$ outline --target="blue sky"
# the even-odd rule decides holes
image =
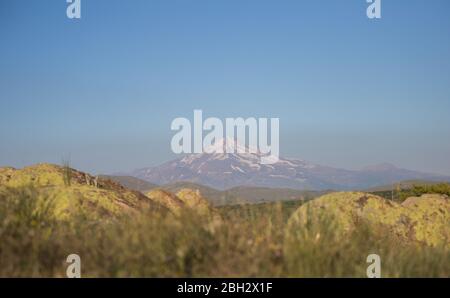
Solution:
[[[382,19],[374,21],[366,18],[366,0],[214,0],[132,0],[82,0],[82,20],[68,20],[65,12],[67,4],[62,0],[28,1],[0,0],[0,164],[19,167],[39,162],[59,162],[68,157],[74,167],[96,173],[106,173],[156,165],[174,157],[170,149],[170,123],[176,117],[193,118],[193,109],[202,109],[206,117],[280,117],[280,149],[283,156],[300,158],[327,165],[355,169],[374,163],[390,162],[402,167],[431,172],[450,174],[450,6],[449,0],[382,0]]]

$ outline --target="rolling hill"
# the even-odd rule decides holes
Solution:
[[[403,180],[405,181],[400,181],[395,183],[386,185],[382,185],[366,189],[365,191],[368,192],[380,192],[396,190],[398,189],[403,190],[410,189],[415,186],[420,185],[435,185],[443,182],[445,181],[439,181],[419,180]]]
[[[324,193],[325,192],[308,191],[285,188],[251,187],[247,187],[243,186],[231,188],[226,190],[218,190],[214,188],[191,182],[180,181],[163,185],[157,185],[138,178],[127,176],[101,175],[102,178],[117,182],[125,187],[145,194],[153,190],[160,189],[172,193],[177,193],[184,189],[198,190],[211,204],[217,206],[235,204],[250,204],[270,202],[285,201],[308,200]]]
[[[103,179],[108,179],[116,182],[127,188],[138,191],[143,192],[145,192],[157,187],[159,186],[157,185],[149,182],[135,177],[129,176],[124,176],[104,175],[100,175],[99,177]]]
[[[51,202],[54,206],[54,216],[59,219],[68,219],[74,216],[82,215],[91,218],[113,218],[142,211],[146,209],[165,211],[165,207],[150,199],[140,192],[129,189],[111,180],[93,176],[71,168],[50,164],[38,164],[20,169],[10,168],[0,168],[0,198],[27,198]]]

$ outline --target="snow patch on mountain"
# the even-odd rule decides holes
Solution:
[[[260,163],[262,154],[256,150],[252,151],[241,143],[228,138],[216,142],[213,149],[222,148],[224,153],[213,153],[191,154],[155,167],[137,170],[128,174],[158,184],[164,184],[184,181],[197,183],[219,189],[225,189],[238,186],[253,186],[317,190],[332,189],[338,190],[355,189],[361,189],[393,183],[403,180],[414,179],[423,179],[445,181],[449,181],[450,177],[422,173],[398,168],[389,164],[374,166],[358,171],[334,168],[315,164],[299,159],[291,159],[281,158],[274,164],[264,164]],[[226,153],[226,148],[239,148],[242,153]]]

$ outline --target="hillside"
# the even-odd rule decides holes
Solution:
[[[126,176],[104,175],[100,175],[99,177],[103,179],[108,179],[116,182],[129,189],[141,192],[145,192],[157,187],[159,186],[157,185],[149,182],[135,177],[130,176]]]
[[[378,253],[383,259],[383,277],[448,277],[450,272],[448,242],[449,198],[444,195],[426,195],[408,198],[401,205],[366,193],[331,193],[306,202],[302,200],[256,204],[244,204],[215,208],[195,189],[182,189],[172,192],[156,188],[144,195],[139,192],[130,190],[111,180],[99,178],[65,167],[43,164],[22,169],[0,168],[0,277],[64,277],[66,270],[64,263],[69,253],[77,252],[83,259],[82,277],[344,277],[364,277],[366,273],[365,259],[369,253]],[[258,198],[274,190],[253,189]],[[286,190],[285,196],[295,193]]]
[[[366,192],[382,192],[396,190],[398,189],[403,190],[410,189],[418,185],[435,185],[443,182],[436,181],[422,180],[403,180],[405,181],[400,181],[395,183],[386,185],[382,185],[375,187],[370,188],[363,190]]]
[[[253,203],[251,204],[290,201],[304,201],[312,199],[315,197],[319,196],[324,192],[309,191],[305,191],[293,189],[283,188],[250,187],[243,187],[237,187],[224,191],[224,195],[227,199],[227,204],[244,204]]]
[[[217,206],[240,204],[256,204],[268,202],[284,201],[307,200],[318,196],[324,192],[305,191],[293,189],[281,188],[253,187],[242,186],[221,191],[213,188],[190,182],[176,182],[170,184],[159,186],[158,188],[174,193],[184,189],[198,190],[212,205]]]
[[[184,189],[189,189],[198,190],[204,198],[205,197],[212,204],[214,205],[222,199],[223,199],[223,192],[210,187],[205,186],[200,184],[189,182],[185,182],[182,181],[178,182],[172,183],[159,186],[158,188],[165,190],[172,193],[176,193]]]
[[[147,209],[154,210],[162,210],[157,202],[151,200],[139,192],[128,189],[119,184],[108,179],[97,177],[66,167],[49,164],[39,164],[21,169],[7,168],[0,168],[0,196],[3,197],[40,197],[50,199],[54,204],[54,213],[57,218],[62,219],[67,219],[75,215],[84,214],[89,217],[100,218],[115,217]]]
[[[291,217],[288,228],[291,232],[289,234],[294,235],[296,230],[315,223],[326,222],[333,228],[333,234],[339,238],[346,237],[358,228],[365,225],[372,233],[382,229],[385,235],[406,243],[415,242],[433,246],[444,246],[450,249],[450,226],[448,225],[450,217],[450,201],[446,195],[430,194],[409,198],[401,204],[370,194],[359,192],[341,192],[326,195],[302,205]]]

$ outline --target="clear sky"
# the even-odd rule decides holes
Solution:
[[[95,173],[106,173],[156,165],[174,157],[170,149],[170,123],[176,117],[193,118],[193,109],[202,109],[207,117],[280,117],[280,148],[282,156],[300,158],[327,165],[355,169],[374,163],[389,162],[410,169],[450,174],[450,0],[382,0],[382,19],[374,21],[366,18],[366,0],[132,0],[82,0],[82,20],[69,20],[66,16],[66,0],[0,0],[0,166],[22,166],[40,162],[59,162],[70,157],[72,166]]]

